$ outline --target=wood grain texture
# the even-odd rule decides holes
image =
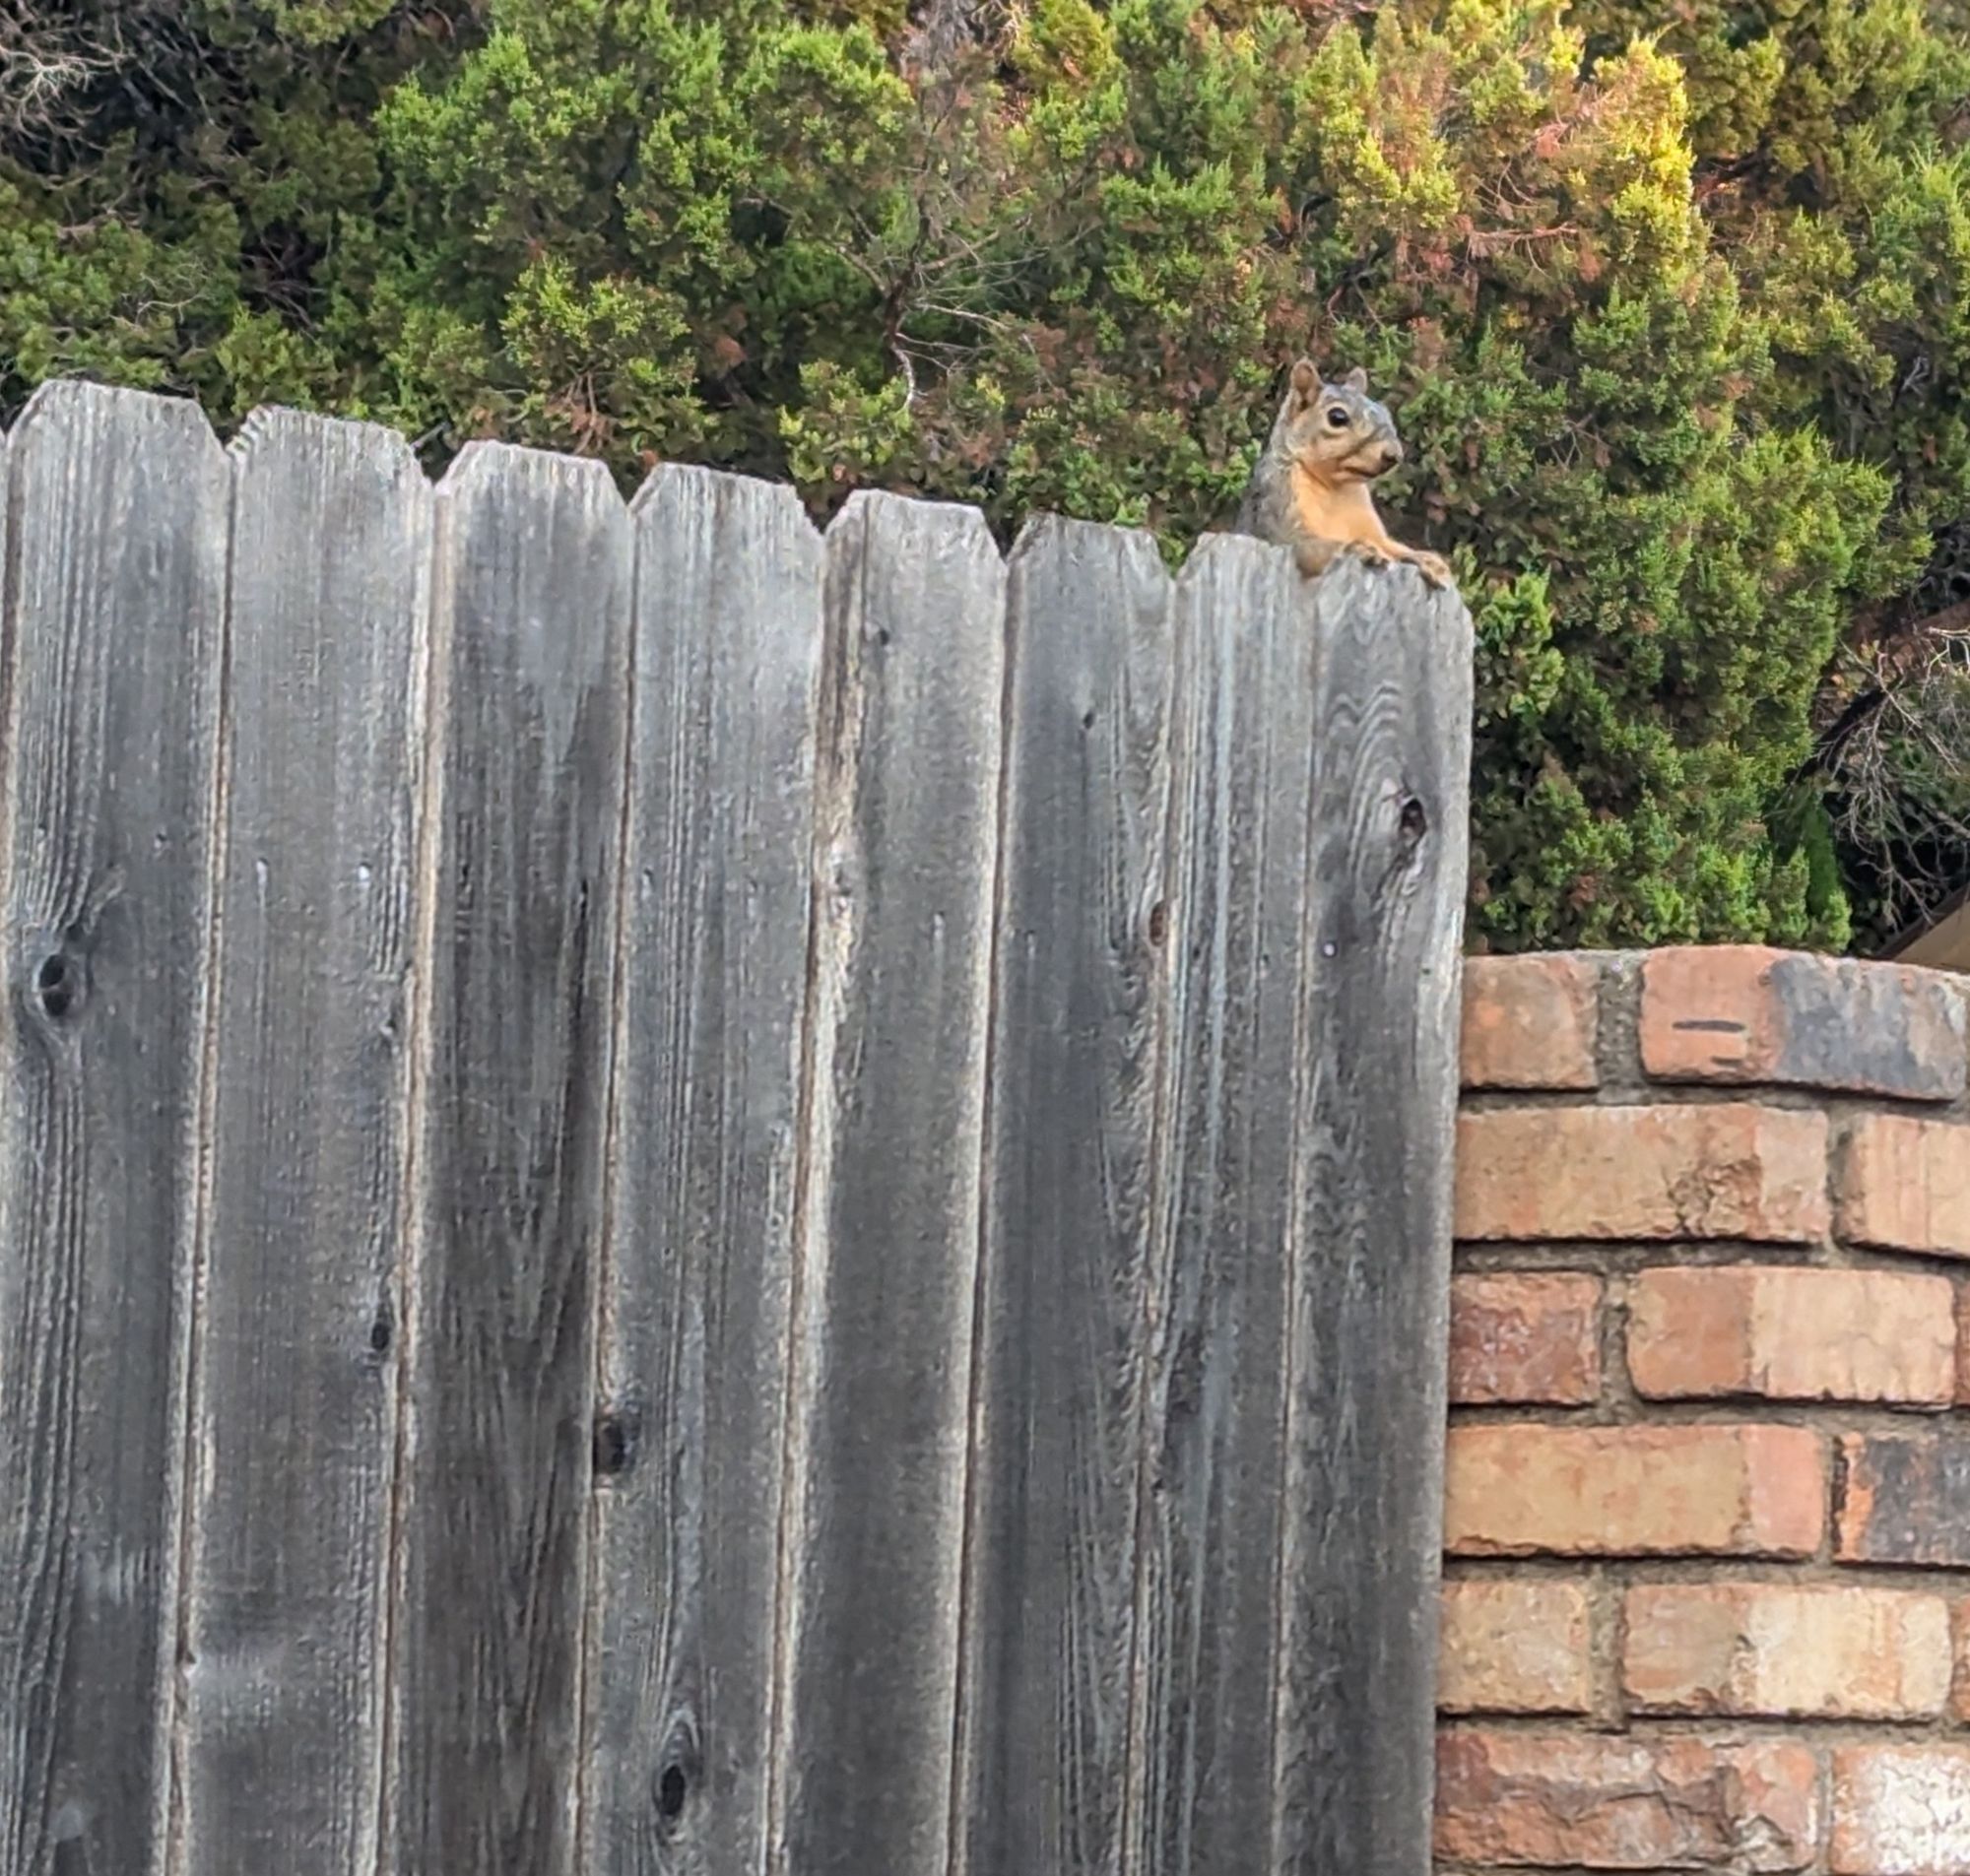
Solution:
[[[624,870],[630,894],[623,945],[611,1230],[603,1302],[600,1457],[589,1645],[583,1868],[616,1876],[714,1876],[762,1870],[766,1836],[796,1168],[812,859],[817,693],[822,642],[822,545],[791,489],[699,470],[663,468],[636,502],[636,682]]]
[[[627,514],[601,465],[486,444],[464,452],[438,490],[432,707],[439,725],[426,859],[432,904],[413,1306],[406,1325],[409,1434],[402,1474],[386,1832],[397,1876],[563,1876],[572,1866],[598,1249],[602,1219],[615,916],[628,674],[631,540]]]
[[[1266,1870],[1273,1809],[1273,1670],[1282,1522],[1301,1510],[1281,1503],[1289,1227],[1294,1150],[1293,1079],[1314,736],[1313,643],[1299,609],[1301,586],[1287,555],[1234,536],[1204,541],[1178,585],[1179,658],[1172,752],[1173,950],[1151,1261],[1156,1335],[1149,1352],[1131,1866],[1143,1876]]]
[[[1050,521],[1004,566],[975,512],[861,494],[822,543],[785,489],[667,469],[628,513],[596,464],[475,445],[434,495],[396,437],[282,413],[257,418],[230,462],[188,405],[60,384],[0,444],[0,1876],[1425,1876],[1471,677],[1469,615],[1412,576],[1343,564],[1309,587],[1276,549],[1220,537],[1172,584],[1143,538]]]
[[[967,510],[858,493],[828,535],[829,641],[821,719],[812,1085],[803,1194],[795,1442],[790,1472],[784,1766],[775,1865],[791,1876],[939,1875],[948,1858],[1001,737],[1005,569],[979,515]]]
[[[1430,1819],[1462,932],[1467,875],[1472,702],[1472,623],[1461,602],[1405,568],[1384,574],[1343,561],[1319,581],[1305,611],[1317,648],[1311,874],[1301,955],[1303,984],[1295,1075],[1291,1337],[1278,1686],[1273,1869],[1284,1876],[1424,1876],[1430,1867]]]
[[[0,1866],[7,1876],[138,1876],[158,1868],[164,1835],[183,1456],[183,1411],[201,1090],[217,701],[227,544],[228,463],[200,413],[191,405],[73,383],[41,390],[14,429],[6,459],[4,803],[0,815],[7,996],[0,1003]]]
[[[381,428],[269,411],[255,416],[233,447],[234,498],[209,1166],[195,1379],[180,1758],[185,1810],[181,1872],[257,1869],[300,1876],[374,1876],[382,1740],[384,1623],[399,1326],[418,781],[429,577],[431,490],[403,438]]]
[[[1029,529],[1010,563],[1007,777],[990,1088],[976,1424],[956,1821],[957,1867],[975,1876],[1119,1876],[1122,1866],[1138,1513],[1138,1462],[1155,1083],[1165,974],[1163,888],[1173,586],[1149,536],[1049,520]]]

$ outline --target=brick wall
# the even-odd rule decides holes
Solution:
[[[1438,1770],[1439,1870],[1828,1872],[1833,1876],[1970,1876],[1970,1109],[1965,981],[1913,969],[1738,948],[1472,961],[1467,974]]]

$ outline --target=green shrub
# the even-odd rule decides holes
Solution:
[[[431,465],[486,433],[604,456],[629,486],[660,457],[793,478],[821,512],[870,483],[979,502],[1007,535],[1034,507],[1151,527],[1174,557],[1235,503],[1292,356],[1366,365],[1412,446],[1387,504],[1412,537],[1454,557],[1479,628],[1473,936],[1494,947],[1744,938],[1835,945],[1885,910],[1880,842],[1934,839],[1970,797],[1927,744],[1874,738],[1873,798],[1813,754],[1815,716],[1907,617],[1970,588],[1970,22],[1915,0],[1691,6],[1671,27],[1614,0],[1466,0],[1349,12],[1197,0],[326,0],[148,9],[133,2],[124,38],[55,100],[0,121],[0,398],[73,371],[193,391],[223,423],[269,400],[382,418],[417,436]]]

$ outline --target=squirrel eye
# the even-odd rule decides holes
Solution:
[[[1327,413],[1327,420],[1330,425],[1337,428],[1346,426],[1349,420],[1346,412],[1342,406],[1330,407]]]

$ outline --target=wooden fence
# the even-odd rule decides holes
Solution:
[[[596,464],[480,444],[433,489],[388,431],[272,411],[223,450],[194,407],[126,392],[48,386],[6,439],[0,809],[0,1876],[1419,1876],[1425,1871],[1457,988],[1470,702],[1469,616],[1414,577],[1345,567],[1308,589],[1274,550],[1215,538],[1174,582],[1141,535],[1044,521],[1004,560],[972,511],[859,495],[822,538],[782,487],[666,468],[626,507]]]

